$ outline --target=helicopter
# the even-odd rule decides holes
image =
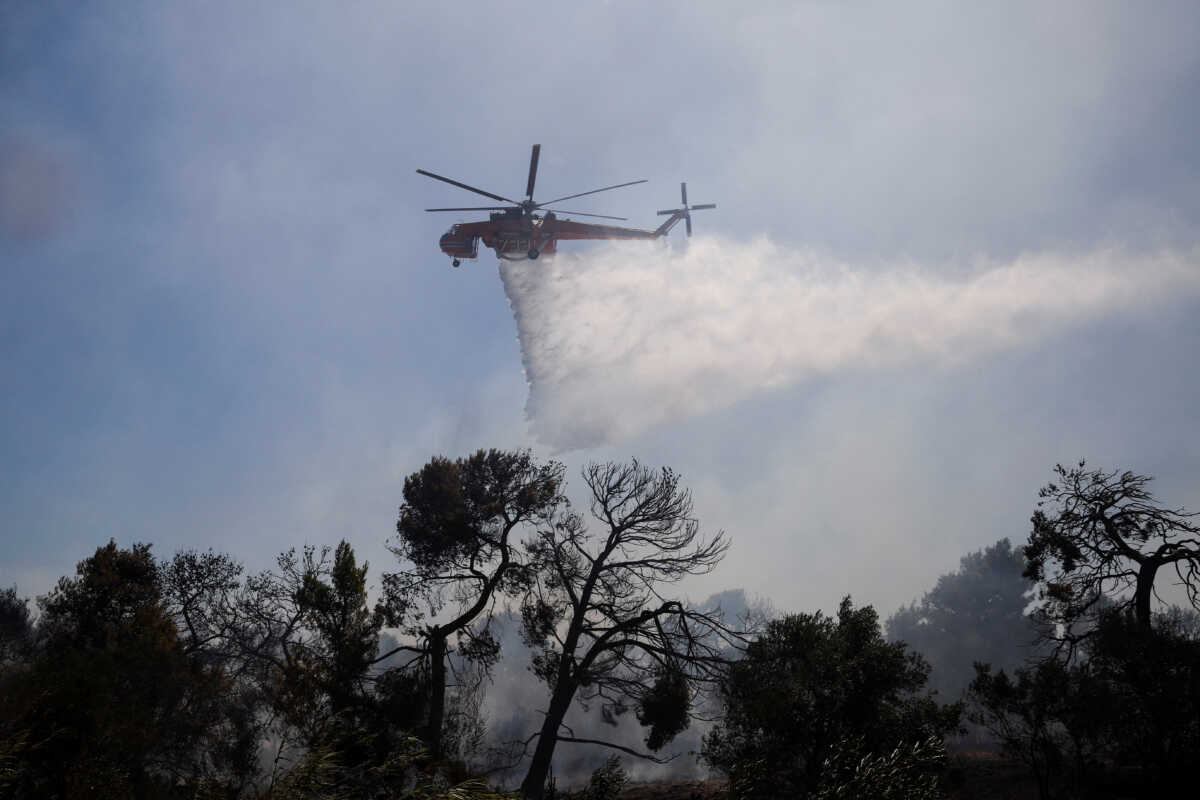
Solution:
[[[541,145],[533,144],[525,198],[519,202],[422,169],[416,169],[417,173],[510,205],[424,209],[430,212],[490,211],[489,220],[454,224],[439,240],[440,250],[451,257],[454,268],[460,266],[461,260],[477,258],[479,242],[494,250],[500,259],[515,261],[554,255],[559,240],[615,239],[619,240],[654,239],[664,236],[681,220],[685,220],[688,237],[692,232],[691,211],[716,208],[715,204],[688,205],[686,183],[681,183],[681,207],[656,212],[669,218],[654,230],[581,222],[560,218],[558,213],[624,221],[624,217],[551,209],[547,207],[560,202],[646,182],[642,179],[565,196],[543,202],[534,201],[533,196]]]

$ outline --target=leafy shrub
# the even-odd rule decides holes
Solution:
[[[937,737],[930,737],[925,740],[899,745],[887,754],[877,755],[864,751],[862,739],[844,739],[838,742],[825,762],[821,781],[814,795],[815,800],[857,800],[862,797],[877,800],[937,800],[940,796],[938,777],[945,765],[946,755],[944,743]]]
[[[888,643],[883,639],[873,607],[854,609],[848,597],[841,604],[836,619],[817,613],[794,615],[770,622],[764,634],[747,648],[745,658],[733,665],[721,688],[725,716],[704,740],[703,759],[729,776],[735,796],[760,798],[808,796],[820,787],[828,764],[842,741],[856,741],[863,755],[885,757],[902,743],[941,737],[957,727],[962,705],[939,706],[929,694],[921,694],[930,668],[919,655],[908,651],[903,643]]]

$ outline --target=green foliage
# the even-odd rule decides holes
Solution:
[[[1094,789],[1115,770],[1139,775],[1140,786],[1168,788],[1189,775],[1200,753],[1200,641],[1166,618],[1151,629],[1147,629],[1128,613],[1113,608],[1101,616],[1079,659],[1048,658],[1011,676],[980,664],[972,686],[973,716],[994,731],[1010,754],[1026,763],[1038,780],[1044,798],[1061,791],[1085,793]]]
[[[972,718],[989,729],[1000,741],[1006,753],[1026,764],[1036,778],[1042,798],[1051,797],[1052,783],[1078,782],[1085,771],[1096,766],[1101,742],[1096,735],[1096,715],[1103,714],[1098,688],[1087,669],[1071,668],[1057,659],[1046,659],[1031,667],[1018,669],[1012,679],[1002,670],[994,675],[988,665],[977,665],[977,677],[970,687],[974,706]]]
[[[309,562],[303,575],[301,584],[295,596],[296,605],[304,613],[307,624],[317,634],[306,647],[308,668],[313,671],[315,680],[328,698],[332,714],[337,714],[363,702],[367,672],[377,653],[381,619],[372,614],[367,603],[366,580],[368,565],[357,567],[353,548],[344,540],[339,543],[327,578]]]
[[[653,751],[661,750],[670,740],[688,727],[690,720],[691,694],[685,674],[678,668],[662,668],[658,673],[650,690],[638,699],[637,718],[642,725],[650,729],[645,743]]]
[[[419,471],[404,479],[404,501],[396,527],[404,554],[421,573],[437,574],[480,549],[499,546],[506,521],[534,518],[558,501],[563,468],[559,464],[536,465],[528,451],[511,452],[482,449],[468,458],[452,461],[442,457],[434,457]]]
[[[607,758],[605,762],[593,771],[587,784],[579,791],[559,791],[554,775],[549,775],[541,795],[542,800],[615,800],[628,784],[629,778],[618,757],[614,755]]]
[[[724,717],[705,739],[703,759],[729,776],[736,791],[754,797],[789,797],[809,795],[820,786],[825,764],[840,740],[860,740],[864,754],[884,755],[903,743],[941,736],[957,727],[961,705],[938,706],[929,695],[922,695],[929,668],[920,656],[907,650],[903,643],[888,643],[883,639],[873,607],[855,609],[846,597],[834,619],[819,613],[793,615],[769,622],[763,635],[748,646],[744,659],[733,664],[722,687]]]
[[[289,770],[263,795],[262,800],[356,800],[367,797],[383,800],[500,800],[513,796],[494,792],[482,778],[466,777],[453,782],[435,768],[421,742],[411,736],[384,742],[377,731],[362,727],[349,727],[339,739],[353,746],[356,751],[376,753],[371,761],[348,759],[346,752],[330,744],[321,745],[310,750],[302,761]]]
[[[578,800],[615,800],[628,783],[628,775],[617,756],[610,756],[604,764],[594,770],[586,787],[578,796]]]
[[[18,796],[145,796],[181,782],[218,784],[224,778],[211,735],[221,729],[227,685],[223,674],[185,652],[161,594],[159,569],[145,544],[122,550],[112,542],[78,565],[76,578],[62,578],[53,592],[42,599],[36,646],[21,669],[5,670],[0,698],[0,726],[11,732],[0,744],[3,778]]]
[[[403,492],[405,500],[397,525],[397,531],[407,548],[407,556],[420,570],[439,571],[475,545],[477,532],[482,522],[481,509],[471,502],[469,489],[464,485],[463,464],[441,457],[434,457],[418,472],[405,479]]]
[[[946,759],[945,746],[941,738],[937,736],[898,745],[890,752],[878,755],[865,751],[861,739],[843,739],[836,744],[824,764],[820,783],[814,795],[817,800],[936,800],[942,796],[939,787],[939,774],[944,770]]]
[[[11,661],[16,661],[24,657],[32,643],[33,630],[27,601],[18,597],[15,586],[0,592],[0,670]]]

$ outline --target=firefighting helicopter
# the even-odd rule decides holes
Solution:
[[[442,251],[451,257],[453,266],[458,267],[461,259],[477,258],[479,242],[494,250],[499,258],[506,260],[534,259],[555,253],[558,240],[611,239],[654,239],[664,236],[681,220],[685,220],[688,237],[692,232],[691,211],[716,208],[715,204],[688,205],[686,183],[681,183],[681,207],[656,212],[670,217],[654,230],[577,222],[558,218],[557,213],[617,220],[627,218],[604,215],[551,209],[547,207],[563,201],[646,182],[637,180],[561,197],[545,202],[536,202],[533,197],[541,144],[533,144],[525,200],[519,202],[422,169],[416,169],[417,173],[510,205],[454,208],[430,208],[427,212],[490,211],[489,220],[455,224],[440,238],[439,245]]]

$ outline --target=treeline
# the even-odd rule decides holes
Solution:
[[[586,508],[577,511],[565,498],[563,465],[493,449],[455,460],[435,458],[407,478],[391,547],[398,569],[380,576],[381,597],[367,598],[367,571],[349,544],[284,552],[271,570],[249,575],[229,555],[189,550],[158,561],[147,544],[101,546],[31,609],[13,588],[0,593],[0,797],[275,798],[498,797],[481,767],[522,767],[522,797],[562,796],[550,771],[558,745],[607,749],[627,759],[660,759],[678,735],[697,724],[707,726],[700,758],[728,778],[731,797],[939,797],[949,781],[946,750],[969,729],[1029,766],[1042,796],[1147,796],[1170,789],[1200,757],[1200,643],[1195,618],[1200,539],[1191,514],[1157,505],[1142,475],[1062,467],[1042,493],[1025,548],[1004,541],[968,557],[920,600],[880,624],[875,610],[844,599],[837,612],[741,617],[672,596],[672,583],[716,569],[730,545],[724,533],[703,534],[677,474],[635,463],[590,465],[581,473]],[[492,619],[516,611],[530,670],[545,689],[536,724],[484,758],[480,694],[503,649]],[[569,726],[568,710],[581,704],[610,724],[633,717],[642,727],[641,741],[607,741]],[[612,760],[598,770],[582,795],[599,800],[619,793],[625,774]],[[1191,608],[1164,613],[1149,601],[1174,576]]]

